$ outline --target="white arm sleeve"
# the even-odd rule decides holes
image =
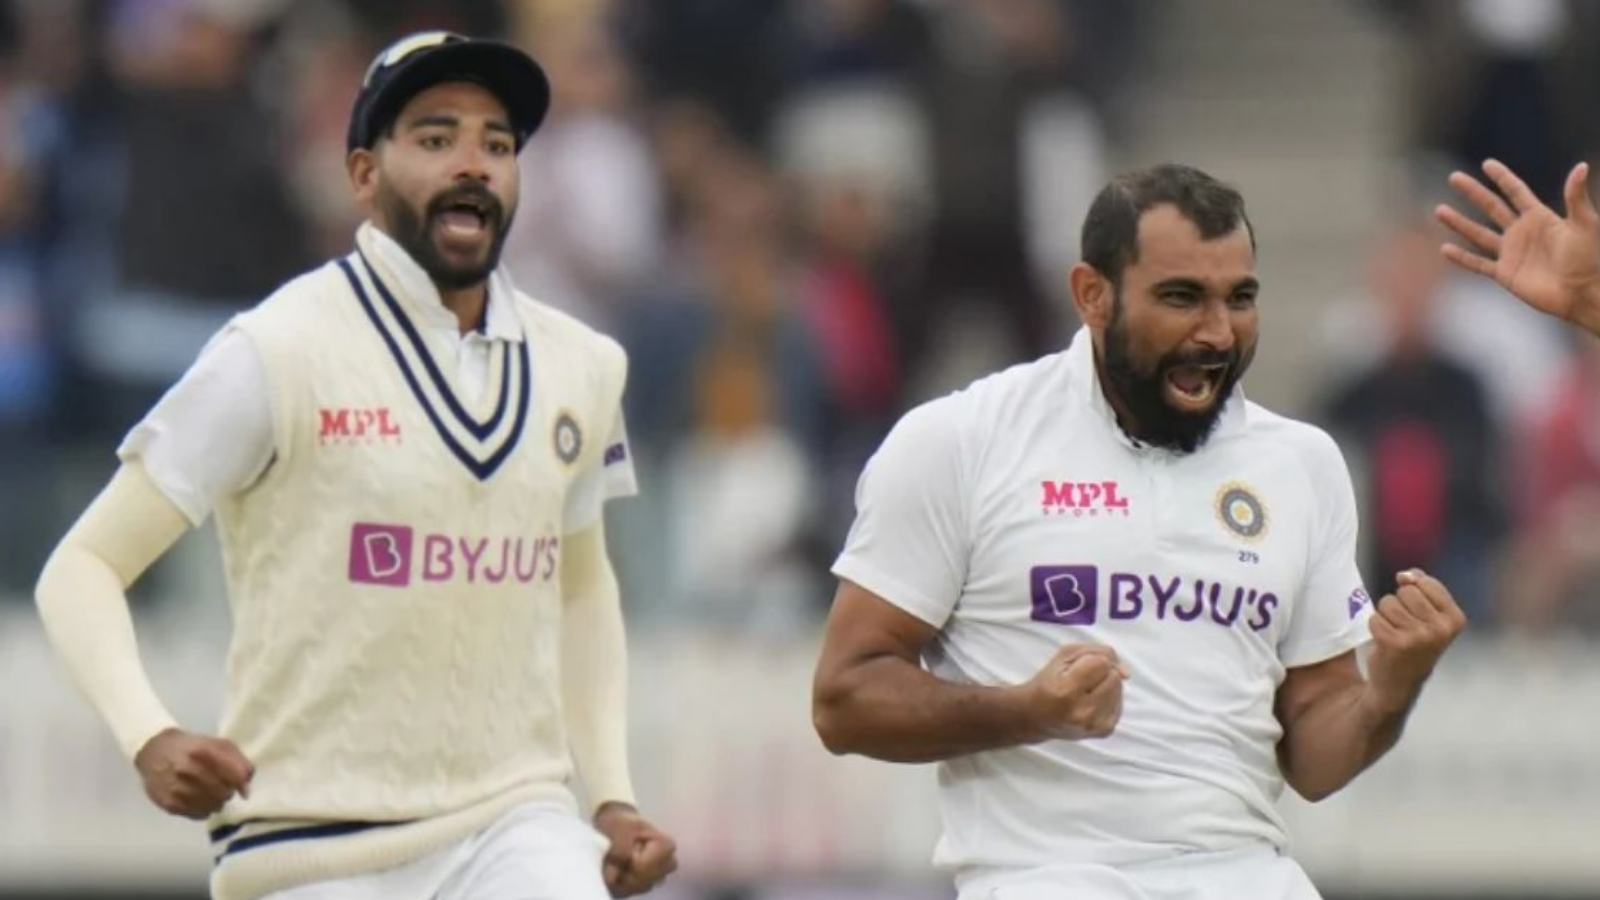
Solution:
[[[857,584],[933,626],[942,627],[953,610],[965,584],[969,545],[966,491],[968,479],[962,463],[953,397],[915,408],[897,424],[868,463],[858,482],[856,497],[857,514],[843,551],[832,567],[833,574]]]
[[[257,349],[244,333],[228,325],[204,347],[195,363],[121,443],[117,454],[124,463],[140,461],[154,484],[195,526],[203,522],[220,499],[245,489],[260,476],[272,459],[274,450],[270,398],[265,370]]]
[[[167,499],[138,464],[123,466],[59,544],[46,564],[37,585],[36,600],[48,638],[74,680],[106,722],[124,754],[131,760],[150,738],[175,724],[173,717],[157,697],[141,662],[125,590],[182,536],[189,524],[183,512]]]
[[[1308,574],[1293,607],[1292,617],[1277,651],[1285,667],[1293,668],[1324,661],[1356,648],[1370,639],[1368,620],[1374,610],[1357,565],[1358,518],[1356,498],[1348,468],[1336,444],[1326,434],[1318,434],[1319,440],[1301,454],[1318,497],[1318,524],[1314,533]]]
[[[604,502],[614,498],[631,496],[637,493],[637,481],[622,413],[619,408],[606,440],[600,458],[576,478],[568,493],[564,511],[563,532],[572,534],[586,530],[600,520]]]
[[[627,652],[619,589],[606,549],[603,522],[598,520],[591,526],[563,540],[561,585],[564,600],[561,639],[562,702],[572,754],[592,812],[608,800],[635,804],[627,754]]]

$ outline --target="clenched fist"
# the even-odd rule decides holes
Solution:
[[[1029,713],[1040,739],[1079,739],[1105,737],[1112,733],[1122,713],[1122,683],[1129,675],[1112,648],[1097,644],[1071,644],[1060,647],[1045,665],[1024,687],[1027,692]]]
[[[1397,591],[1380,599],[1369,625],[1375,643],[1368,662],[1368,680],[1388,709],[1399,710],[1408,707],[1414,700],[1445,650],[1466,626],[1466,617],[1443,583],[1419,570],[1409,570],[1398,575],[1399,586]]]
[[[173,728],[164,731],[149,740],[135,757],[134,763],[143,781],[146,794],[158,807],[171,814],[193,819],[203,819],[215,813],[236,794],[246,798],[255,768],[234,743],[225,739],[193,734]]]
[[[594,818],[595,828],[612,843],[603,862],[603,877],[612,897],[623,898],[647,892],[657,885],[677,868],[675,841],[643,818],[635,808],[625,803],[607,802],[597,811]]]

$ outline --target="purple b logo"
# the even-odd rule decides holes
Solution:
[[[1347,606],[1350,619],[1355,619],[1360,613],[1363,608],[1370,602],[1370,596],[1366,590],[1362,587],[1357,587],[1347,599]]]
[[[410,582],[413,534],[411,527],[363,523],[358,523],[352,528],[349,562],[349,578],[352,582],[401,587],[407,586]]]
[[[1031,618],[1036,621],[1065,625],[1085,625],[1095,623],[1098,603],[1098,572],[1095,566],[1039,566],[1032,569],[1030,575],[1033,608]]]

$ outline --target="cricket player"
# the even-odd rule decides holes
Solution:
[[[368,216],[349,255],[298,277],[228,325],[119,448],[120,469],[50,557],[36,594],[50,641],[136,767],[151,801],[173,815],[208,819],[217,900],[597,900],[647,891],[675,868],[674,842],[636,812],[625,749],[625,643],[616,583],[604,544],[602,501],[635,490],[620,408],[627,360],[617,344],[516,290],[498,261],[519,193],[516,157],[547,112],[550,87],[536,62],[508,45],[439,32],[412,35],[384,51],[368,69],[349,122],[347,169]],[[124,592],[185,530],[216,514],[233,617],[224,714],[217,737],[183,729],[161,703],[141,666]],[[574,760],[584,800],[572,788]]]
[[[1398,573],[1399,588],[1373,605],[1356,569],[1357,515],[1351,481],[1338,448],[1324,432],[1250,404],[1236,387],[1257,349],[1258,293],[1253,235],[1239,193],[1190,167],[1163,166],[1118,177],[1091,204],[1069,285],[1085,326],[1065,351],[1001,372],[910,412],[893,429],[860,477],[855,523],[833,570],[841,578],[815,677],[814,724],[830,750],[899,762],[938,762],[944,830],[935,859],[953,870],[962,900],[1308,900],[1318,893],[1286,852],[1289,837],[1275,804],[1285,782],[1311,801],[1333,794],[1393,746],[1434,665],[1465,623],[1446,586],[1421,571]],[[1364,678],[1355,651],[1372,642]]]
[[[1588,191],[1588,163],[1580,163],[1570,173],[1563,192],[1567,215],[1564,219],[1547,207],[1517,175],[1497,160],[1486,160],[1482,167],[1501,195],[1466,173],[1454,171],[1448,180],[1496,227],[1485,227],[1445,203],[1435,208],[1436,217],[1476,250],[1445,243],[1441,249],[1445,258],[1467,271],[1490,278],[1530,306],[1600,337],[1600,215]]]

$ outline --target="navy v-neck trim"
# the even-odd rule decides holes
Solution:
[[[392,328],[386,324],[348,258],[338,262],[360,305],[382,340],[415,398],[446,447],[478,480],[484,481],[493,475],[519,443],[526,423],[531,397],[531,365],[527,340],[504,342],[500,394],[495,411],[486,423],[479,423],[468,415],[451,386],[442,376],[416,329],[368,263],[357,253],[389,311],[405,335],[447,409],[442,413],[423,386]],[[497,442],[485,443],[503,419],[506,411],[511,405],[512,369],[516,369],[516,400],[514,418],[509,431]],[[462,440],[451,426],[446,413],[476,440],[470,442]]]

